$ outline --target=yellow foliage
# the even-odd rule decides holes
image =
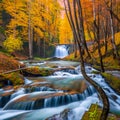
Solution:
[[[91,39],[88,32],[87,33],[87,29],[85,32],[85,35],[86,41],[92,40]],[[92,38],[93,40],[94,38],[94,36],[92,31],[91,30],[90,34]]]
[[[67,44],[72,43],[73,37],[72,31],[66,16],[63,16],[65,17],[61,20],[60,27],[60,35],[59,40],[60,38],[60,44]]]
[[[8,51],[9,52],[11,53],[17,50],[21,50],[22,48],[23,43],[22,42],[19,38],[15,38],[12,36],[9,37],[5,40],[3,44],[4,46]]]
[[[59,36],[58,35],[59,20],[60,16],[59,11],[60,11],[60,7],[59,3],[55,0],[3,0],[3,7],[6,11],[7,13],[11,15],[11,20],[8,25],[8,32],[7,30],[8,35],[15,33],[17,34],[14,36],[17,36],[21,33],[19,32],[23,33],[21,35],[27,38],[28,30],[28,25],[30,22],[30,26],[34,29],[34,32],[42,38],[49,40],[50,39],[45,37],[44,32],[46,32],[50,34],[50,36],[55,37]],[[20,27],[24,28],[19,30],[18,31],[17,27],[21,26]]]
[[[115,41],[117,45],[120,44],[120,32],[119,32],[115,34]]]
[[[11,73],[3,75],[4,79],[7,79],[11,81],[13,85],[20,85],[24,84],[24,79],[19,73],[15,72]]]

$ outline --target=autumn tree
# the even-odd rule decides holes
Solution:
[[[94,35],[95,41],[97,44],[98,53],[100,61],[101,71],[104,72],[105,71],[104,68],[102,55],[101,51],[100,40],[100,9],[101,7],[98,1],[96,5],[95,2],[95,0],[93,0],[93,13],[94,17],[92,18],[94,18],[93,22],[94,28]],[[96,12],[97,10],[97,14]]]
[[[107,4],[106,2],[105,2],[107,6],[108,6],[110,10],[109,12],[110,16],[111,30],[111,34],[112,38],[111,41],[113,48],[113,56],[117,58],[118,60],[119,56],[117,48],[115,41],[115,35],[114,24],[113,11],[112,13],[113,9],[113,0],[110,0],[110,3]],[[109,6],[107,5],[109,4],[111,5]]]
[[[84,39],[85,33],[78,30],[80,29],[83,30],[81,29],[85,29],[80,27],[84,27],[83,24],[84,21],[81,22],[81,20],[84,20],[80,18],[78,14],[80,14],[81,17],[83,17],[81,13],[82,11],[81,0],[72,0],[74,7],[74,15],[71,14],[71,11],[70,0],[65,1],[65,0],[64,1],[65,5],[65,9],[68,5],[68,11],[66,11],[67,15],[68,15],[68,19],[70,23],[72,31],[73,31],[73,35],[76,36],[76,38],[75,36],[78,46],[80,55],[81,71],[85,79],[92,84],[99,93],[103,101],[103,110],[101,115],[100,120],[106,120],[109,112],[109,102],[107,97],[105,93],[101,87],[89,77],[87,75],[85,71],[84,60],[82,49],[82,40]],[[81,23],[81,24],[79,23],[80,21]],[[67,10],[66,8],[65,10]],[[74,20],[75,18],[75,22]]]
[[[16,38],[13,36],[9,36],[4,42],[3,44],[6,50],[12,54],[14,52],[18,50],[22,50],[22,46],[23,44],[20,38]]]
[[[28,40],[29,42],[29,57],[31,58],[33,57],[32,53],[33,45],[33,41],[36,40],[43,40],[49,43],[53,42],[58,41],[59,33],[59,15],[60,6],[58,2],[59,1],[53,0],[29,0],[20,0],[22,1],[16,0],[12,0],[14,1],[8,0],[3,0],[3,7],[11,17],[11,19],[7,27],[7,36],[11,35],[12,34],[16,37],[20,36],[23,40]]]
[[[23,16],[25,14],[21,13],[21,9],[22,11],[24,9],[24,5],[23,2],[22,4],[23,0],[19,1],[20,0],[12,0],[14,1],[7,0],[3,0],[2,5],[3,3],[3,7],[6,11],[6,12],[10,14],[11,18],[11,19],[8,26],[7,25],[8,29],[7,28],[8,37],[10,34],[14,35],[15,38],[18,34],[17,30],[19,29],[17,27],[21,25],[22,23],[22,26],[25,22],[25,20],[24,20],[26,16]],[[21,17],[22,14],[23,19]],[[23,12],[25,12],[24,10]],[[22,21],[20,20],[22,19]]]

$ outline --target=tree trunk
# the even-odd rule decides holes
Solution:
[[[100,61],[101,72],[104,72],[106,70],[104,68],[102,56],[100,42],[100,33],[99,28],[100,30],[99,26],[100,28],[100,21],[99,14],[100,10],[99,9],[99,5],[98,8],[98,26],[96,20],[96,16],[94,16],[94,24],[96,35],[96,39],[98,50],[99,57]],[[94,15],[96,15],[96,10],[94,8],[95,8],[95,4],[94,2],[93,6],[94,11],[93,9]]]
[[[31,32],[33,35],[32,31],[33,33],[33,30],[30,25],[30,24],[29,22],[28,30],[28,34],[29,46],[29,58],[32,59],[33,59],[33,39],[31,38],[33,38],[31,34]]]
[[[119,19],[118,15],[115,14],[112,9],[108,6],[108,2],[105,1],[107,0],[104,0],[105,6],[106,4],[107,9],[118,22],[120,23],[120,17]]]
[[[78,11],[79,20],[80,24],[79,22],[80,26],[79,24],[80,28],[81,40],[82,44],[83,42],[83,46],[84,46],[86,51],[89,58],[91,58],[91,56],[89,52],[85,38],[84,31],[84,24],[83,20],[82,9],[80,0],[75,0],[77,1]]]
[[[41,49],[40,46],[40,39],[39,35],[37,40],[38,52],[38,56],[40,56]]]
[[[102,114],[100,120],[106,120],[109,112],[109,102],[107,97],[105,93],[101,87],[95,82],[90,78],[88,77],[85,71],[84,61],[82,52],[81,39],[79,39],[79,37],[76,37],[77,42],[79,50],[80,56],[81,70],[82,73],[84,77],[88,82],[92,84],[99,93],[102,99],[103,103],[103,109]],[[69,23],[72,24],[72,30],[74,35],[76,36],[77,35],[78,36],[79,34],[77,33],[81,31],[76,31],[75,27],[77,23],[74,24],[74,22]],[[68,2],[68,10],[71,11],[70,6],[69,8],[70,3],[69,5],[69,0],[67,0]],[[69,18],[71,22],[71,18],[73,21],[73,17],[70,15]],[[84,33],[85,32],[81,33],[84,34]],[[83,34],[82,37],[84,36]]]
[[[109,112],[109,101],[107,96],[102,88],[94,81],[89,77],[87,75],[85,71],[85,69],[83,57],[81,50],[80,44],[79,46],[80,58],[81,63],[80,61],[81,65],[81,70],[82,74],[87,81],[92,85],[93,85],[98,92],[102,100],[103,104],[103,109],[102,113],[100,117],[100,120],[106,120],[108,116]]]
[[[74,58],[78,57],[77,56],[77,42],[75,36],[73,34],[74,38]]]
[[[114,34],[114,28],[113,15],[111,11],[112,11],[112,0],[110,0],[111,2],[111,6],[110,17],[111,29],[112,37],[111,41],[113,48],[113,58],[117,58],[118,60],[119,56],[116,44],[115,43],[115,34],[114,36],[115,32]]]
[[[47,56],[45,55],[46,53],[45,42],[45,40],[43,40],[43,54],[44,58]]]
[[[28,34],[29,48],[29,58],[32,59],[33,59],[33,28],[31,26],[31,13],[30,15],[31,4],[32,3],[28,2],[28,8],[29,12],[28,15],[29,13],[28,24]]]
[[[63,0],[66,14],[68,21],[73,32],[74,42],[74,49],[75,53],[74,56],[76,59],[77,55],[77,41],[76,43],[77,39],[77,35],[75,31],[75,28],[72,16],[71,11],[69,0],[67,0],[67,2],[69,9],[69,14],[67,11],[67,7],[65,1],[66,0]]]
[[[105,53],[104,53],[106,56],[108,48],[107,47],[107,36],[108,24],[107,25],[108,19],[106,17],[105,23],[103,20],[104,25],[103,23],[103,29],[104,37],[104,41]]]

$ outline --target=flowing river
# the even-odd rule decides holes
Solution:
[[[6,90],[0,89],[0,120],[67,120],[78,120],[82,119],[83,114],[89,109],[90,105],[97,102],[101,108],[102,107],[102,103],[100,97],[97,92],[83,77],[81,73],[80,68],[79,62],[75,62],[65,61],[59,60],[61,61],[48,61],[44,62],[32,63],[26,62],[27,67],[28,66],[37,66],[50,69],[54,69],[71,67],[72,68],[66,69],[62,69],[58,71],[54,72],[54,74],[46,77],[31,77],[25,78],[25,85],[20,88],[16,91],[12,90],[14,89]],[[110,105],[110,112],[116,114],[120,115],[120,97],[105,81],[103,77],[99,74],[93,74],[92,71],[97,71],[91,67],[86,65],[86,71],[87,75],[93,79],[95,81],[103,88],[109,99]]]

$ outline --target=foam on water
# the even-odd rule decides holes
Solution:
[[[20,88],[20,89],[16,91],[16,92],[12,94],[10,99],[16,98],[15,97],[20,95],[25,94],[25,89],[24,88]]]
[[[29,112],[27,111],[22,111],[18,110],[20,111],[14,110],[5,110],[7,111],[0,110],[0,120],[9,119],[12,117],[25,113]]]
[[[8,111],[8,115],[6,110],[6,114],[4,110],[4,114],[2,113],[0,114],[3,114],[2,118],[10,118],[12,116],[16,116],[11,119],[8,120],[14,120],[14,118],[18,119],[19,117],[19,120],[23,120],[24,117],[24,120],[45,120],[45,119],[54,115],[59,114],[66,109],[69,109],[70,112],[67,117],[70,120],[79,120],[81,119],[84,112],[88,110],[91,104],[94,103],[99,102],[99,101],[96,94],[93,94],[93,95],[87,98],[83,101],[74,102],[69,104],[58,107],[46,108],[39,110],[30,111],[30,113],[28,110],[28,113],[22,115],[22,114],[17,118],[16,114],[20,113],[17,110],[15,114],[14,112],[11,114],[10,115]],[[24,111],[23,112],[24,114]]]
[[[86,90],[84,92],[84,96],[82,93],[81,97],[82,95],[84,99],[82,99],[79,101],[71,103],[57,107],[44,108],[40,110],[37,110],[29,111],[29,113],[25,113],[25,111],[14,111],[12,114],[12,111],[8,111],[4,110],[5,111],[0,112],[0,118],[2,119],[9,118],[13,117],[13,119],[16,118],[16,119],[19,118],[19,120],[23,120],[22,118],[24,118],[24,120],[38,120],[38,119],[43,120],[56,114],[60,117],[59,114],[65,110],[65,109],[69,109],[70,111],[70,112],[67,117],[68,119],[69,120],[80,120],[82,117],[85,111],[86,111],[89,109],[90,105],[97,102],[101,107],[102,105],[101,101],[99,101],[99,96],[98,98],[97,93],[92,92],[93,94],[90,94],[91,92]],[[110,112],[117,113],[115,114],[120,114],[120,96],[117,94],[115,92],[105,81],[103,77],[99,74],[92,74],[92,71],[96,71],[96,70],[89,66],[86,66],[85,68],[88,76],[90,77],[101,86],[107,95],[109,99],[110,103]],[[76,79],[83,80],[83,77],[81,73],[80,67],[79,65],[76,69],[77,75],[67,72],[62,71],[55,72],[53,76],[49,76],[46,80],[51,83],[54,82],[56,85],[59,84],[65,85],[72,82],[76,80]],[[14,98],[13,96],[12,100],[6,104],[6,106],[12,102],[16,101],[16,100],[27,95],[34,98],[36,96],[40,95],[47,93],[46,95],[49,94],[51,94],[51,91],[47,91],[37,92],[32,93],[24,94],[24,90],[22,87],[20,90],[13,94]],[[48,106],[52,100],[53,99],[49,98],[45,100],[44,105],[44,106]],[[68,101],[72,99],[76,100],[79,98],[75,95],[71,97],[73,98],[66,97]],[[59,100],[59,96],[54,98],[55,102],[55,106],[57,106]],[[25,83],[27,84],[31,84],[32,82],[27,79]],[[1,92],[3,92],[2,88],[0,91]],[[63,96],[62,101],[65,99]],[[91,88],[92,91],[94,89]],[[26,114],[23,114],[24,113]]]
[[[32,82],[32,81],[26,78],[24,78],[25,85],[31,84]]]

